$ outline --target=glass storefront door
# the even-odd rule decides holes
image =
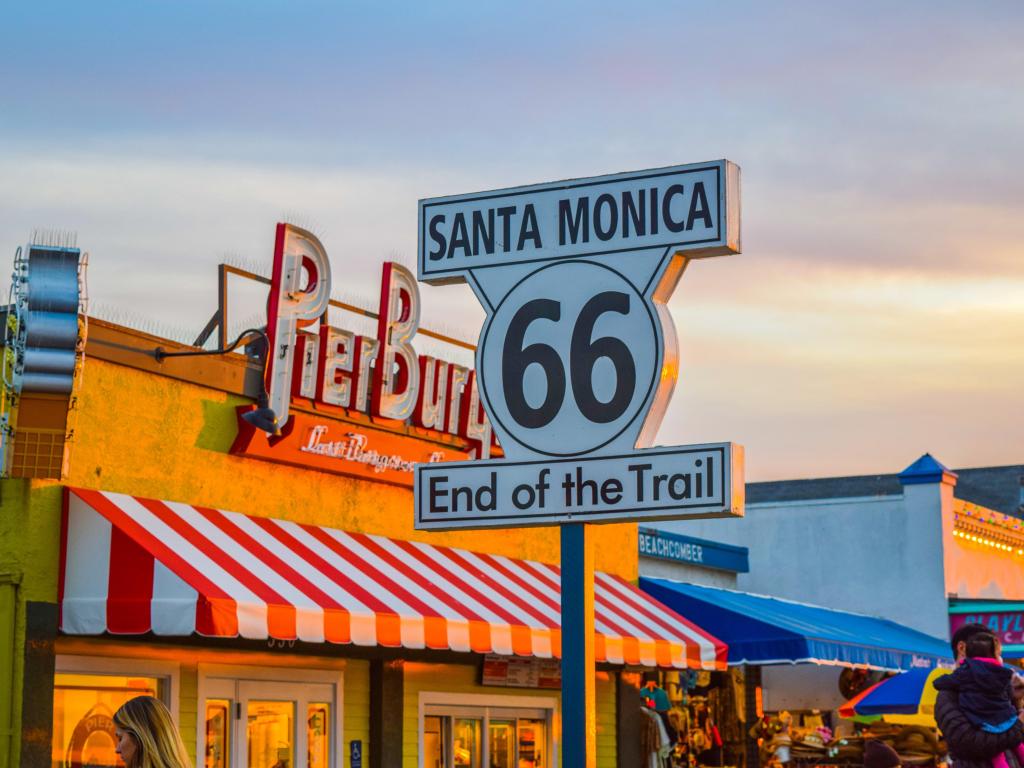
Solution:
[[[204,708],[205,715],[204,744],[200,764],[204,768],[330,768],[335,750],[335,686],[330,684],[208,678],[205,685]]]
[[[295,756],[297,736],[296,729],[296,702],[292,700],[279,700],[259,698],[249,698],[245,704],[246,735],[244,744],[240,744],[246,751],[246,768],[291,768],[296,765]],[[269,692],[259,692],[258,696],[265,696]]]

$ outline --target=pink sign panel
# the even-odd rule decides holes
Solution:
[[[999,637],[1003,645],[1024,645],[1024,612],[978,612],[976,613],[950,615],[950,628],[951,634],[966,624],[980,624],[989,628]]]

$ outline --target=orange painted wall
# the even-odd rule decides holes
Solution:
[[[222,392],[93,358],[87,361],[78,397],[78,408],[66,484],[203,505],[249,513],[551,562],[559,561],[558,528],[545,528],[439,533],[413,531],[413,494],[409,489],[232,456],[227,453],[236,433],[235,407],[248,401]],[[57,601],[62,484],[54,481],[4,480],[0,482],[0,570],[21,574],[20,600]],[[637,576],[636,526],[632,524],[597,526],[595,548],[597,568],[633,579]],[[365,704],[365,696],[353,691],[345,706]],[[19,631],[14,650],[17,660],[23,656],[24,636]],[[21,690],[21,662],[13,668],[15,690]],[[20,729],[15,729],[12,755],[20,754]],[[14,722],[21,722],[21,696],[15,700]]]
[[[248,401],[225,393],[92,358],[87,364],[79,397],[80,407],[67,484],[198,504],[260,515],[551,562],[559,561],[558,527],[436,533],[413,530],[413,496],[410,489],[231,456],[227,452],[236,434],[235,407]],[[595,546],[597,567],[635,580],[637,574],[636,524],[598,525]]]

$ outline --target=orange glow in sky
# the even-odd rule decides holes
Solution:
[[[950,467],[1024,463],[1024,141],[1024,4],[958,4],[915,1],[904,3],[653,3],[640,7],[579,2],[503,5],[409,4],[400,14],[370,5],[305,4],[284,14],[271,4],[20,4],[7,10],[0,62],[0,251],[10,259],[36,226],[72,229],[90,256],[90,291],[94,314],[190,341],[216,309],[216,263],[226,260],[268,273],[275,223],[285,216],[318,233],[332,259],[337,297],[374,308],[383,259],[414,262],[418,198],[723,158],[742,166],[743,254],[690,263],[669,304],[679,336],[679,382],[658,438],[664,444],[733,440],[746,446],[748,480],[900,471],[927,450]],[[423,288],[423,325],[474,341],[483,316],[468,287]],[[242,293],[233,332],[260,321],[264,297]]]

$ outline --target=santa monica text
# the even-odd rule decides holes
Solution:
[[[494,192],[424,200],[420,202],[419,256],[421,277],[441,279],[448,273],[512,263],[672,246],[713,249],[722,244],[724,206],[721,163],[702,165],[511,189]]]
[[[561,246],[605,242],[615,239],[623,241],[644,239],[648,234],[658,235],[660,230],[675,234],[690,232],[697,226],[703,233],[713,226],[707,194],[703,182],[698,181],[689,189],[683,184],[674,184],[663,190],[653,187],[638,190],[624,189],[617,195],[605,192],[593,197],[587,195],[557,199],[557,244]],[[469,211],[456,211],[449,220],[445,213],[437,213],[429,219],[429,232],[432,247],[427,256],[432,261],[464,257],[485,257],[513,251],[544,249],[542,234],[535,203],[521,205],[490,206]]]

